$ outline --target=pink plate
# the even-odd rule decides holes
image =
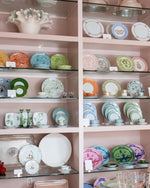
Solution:
[[[83,69],[86,70],[97,70],[98,68],[98,60],[96,56],[92,54],[88,53],[84,53],[83,56]]]
[[[16,52],[11,55],[9,60],[13,62],[16,62],[16,67],[21,68],[28,68],[30,64],[30,59],[25,53],[21,52]]]
[[[147,63],[143,58],[139,57],[133,57],[132,60],[133,60],[135,64],[135,68],[134,71],[148,71],[148,67]]]
[[[95,149],[91,148],[87,148],[85,149],[84,150],[84,166],[85,164],[85,160],[91,160],[93,165],[93,169],[94,169],[101,165],[103,161],[103,156],[101,152]]]
[[[94,183],[94,188],[99,187],[100,187],[100,185],[106,181],[108,181],[108,179],[103,177],[101,177],[97,179],[96,180]]]
[[[144,146],[142,146],[138,144],[130,144],[126,145],[128,146],[133,149],[133,150],[135,153],[135,157],[134,162],[136,162],[140,161],[140,160],[145,158],[145,151],[143,147]]]

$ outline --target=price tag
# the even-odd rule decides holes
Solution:
[[[91,160],[85,160],[85,170],[89,172],[93,170],[93,165]]]
[[[111,66],[109,68],[110,71],[118,71],[118,67],[114,66],[115,67]]]
[[[111,34],[103,34],[103,39],[112,39]]]
[[[23,174],[22,169],[14,169],[14,175],[18,175],[16,176],[19,177]]]
[[[88,119],[83,119],[83,127],[87,127],[90,126],[90,120]]]
[[[16,90],[7,90],[7,96],[12,98],[16,97]]]
[[[6,63],[6,67],[16,67],[16,62],[11,62],[7,61]]]

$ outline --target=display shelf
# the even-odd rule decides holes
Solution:
[[[111,99],[116,100],[145,100],[146,98],[146,100],[150,99],[150,97],[149,96],[141,97],[140,96],[135,98],[136,97],[124,97],[120,96],[120,97],[115,98],[117,97],[91,97],[87,98],[89,97],[84,97],[84,100],[113,100]]]
[[[12,129],[0,129],[0,135],[11,135],[16,134],[14,135],[19,135],[23,133],[24,134],[41,134],[56,133],[77,133],[79,132],[79,128],[77,127],[69,126],[71,127],[64,127],[62,128],[58,127],[42,128],[18,128],[14,129],[16,128]]]
[[[136,170],[143,169],[147,169],[147,167],[139,167],[137,164],[135,167],[130,169],[129,167],[128,169],[121,166],[117,167],[118,168],[109,169],[104,167],[100,167],[98,170],[98,168],[90,172],[83,172],[86,174],[97,173],[108,172],[117,171],[130,170]]]
[[[52,168],[44,166],[40,167],[38,174],[31,175],[26,173],[23,167],[20,167],[21,170],[22,168],[23,174],[19,176],[14,175],[14,169],[8,168],[7,168],[6,172],[6,176],[0,176],[0,179],[9,179],[24,178],[40,177],[52,176],[67,175],[79,174],[78,173],[78,171],[72,168],[70,172],[71,173],[67,173],[65,174],[59,171],[59,168]],[[17,168],[19,168],[18,166]]]
[[[146,124],[148,125],[127,125],[119,126],[115,126],[109,125],[111,126],[106,126],[90,127],[84,127],[83,131],[85,132],[83,133],[88,133],[92,132],[90,133],[97,132],[112,132],[127,131],[133,131],[137,130],[139,131],[150,130],[150,124]]]

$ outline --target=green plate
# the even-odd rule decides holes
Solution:
[[[28,89],[28,83],[25,79],[21,78],[16,78],[12,80],[10,84],[11,89],[12,89],[16,86],[19,85],[25,86],[26,89]]]
[[[120,70],[125,71],[134,71],[135,67],[135,64],[133,60],[131,60],[133,59],[128,56],[122,55],[120,56],[118,56],[116,60],[117,65]]]
[[[110,92],[111,95],[114,96],[119,96],[121,93],[121,87],[119,83],[115,80],[110,80],[112,79],[108,80],[107,79],[104,83],[103,81],[102,87],[103,93]]]
[[[140,108],[138,104],[139,103],[133,102],[127,102],[126,104],[125,102],[123,109],[124,115],[128,116],[127,115],[127,111],[132,105],[132,107],[136,106],[136,107]]]
[[[69,65],[69,61],[68,61],[67,57],[62,54],[56,54],[52,56],[51,57],[51,68],[53,69],[57,69],[57,66],[62,65]]]
[[[130,118],[132,122],[137,123],[140,121],[138,120],[143,118],[143,117],[139,112],[138,110],[135,110],[130,113]]]
[[[136,106],[132,106],[127,109],[127,114],[128,120],[130,118],[130,114],[131,112],[136,110],[137,111],[139,112],[142,117],[142,112],[140,108]]]
[[[114,147],[111,152],[111,156],[114,161],[118,163],[125,162],[133,162],[135,158],[135,153],[132,148],[131,148],[128,146],[123,145],[119,145],[115,147]]]
[[[21,85],[17,85],[12,89],[16,90],[16,96],[18,97],[22,97],[26,95],[27,91],[26,87]]]

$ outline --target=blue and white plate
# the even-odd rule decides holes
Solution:
[[[33,54],[30,60],[30,63],[33,68],[38,68],[49,69],[51,64],[51,60],[49,56],[45,53],[41,52],[40,52]]]
[[[114,112],[116,111],[112,111],[108,113],[108,119],[111,123],[115,123],[117,119],[118,120],[122,118],[121,117],[120,113]]]
[[[89,119],[92,120],[97,120],[97,110],[94,104],[89,102],[84,102],[83,105],[83,114],[86,114],[84,113],[87,112],[92,112],[93,115],[94,113],[95,119]],[[84,115],[83,115],[83,116],[84,116]]]
[[[10,89],[10,84],[12,80],[7,78],[0,78],[0,96],[2,97],[6,97],[7,95],[7,90]]]
[[[107,119],[108,119],[108,114],[113,111],[113,112],[120,113],[120,110],[115,108],[114,106],[108,106],[108,108],[106,108],[105,113],[106,114],[104,114]]]
[[[103,146],[96,146],[92,147],[92,148],[96,149],[101,152],[103,156],[103,160],[102,164],[105,164],[109,162],[110,158],[110,153],[108,149]]]
[[[87,111],[83,113],[83,117],[84,119],[95,120],[97,119],[97,117],[95,113],[91,111]]]
[[[112,33],[115,38],[120,39],[125,39],[128,35],[128,30],[126,26],[124,24],[120,23],[117,23],[113,25],[112,28]]]
[[[84,188],[93,188],[93,185],[88,183],[84,183]]]

